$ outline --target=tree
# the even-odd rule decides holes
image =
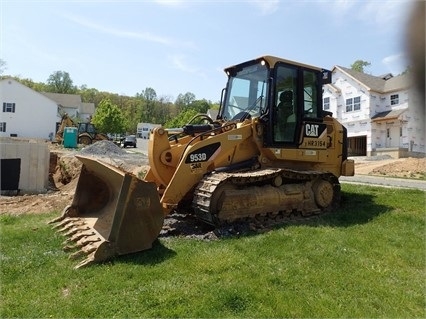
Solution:
[[[118,106],[114,104],[108,99],[103,99],[99,104],[92,119],[92,122],[96,127],[99,132],[108,133],[124,133],[126,129],[126,120],[123,113]]]
[[[352,70],[364,73],[364,67],[367,67],[371,65],[371,63],[363,60],[356,60],[352,65],[351,63],[351,68]]]
[[[97,89],[93,88],[87,88],[87,86],[86,85],[82,85],[76,93],[80,95],[82,99],[82,103],[83,102],[95,103],[95,105],[99,104],[99,103],[102,99],[99,100],[99,93],[100,93]]]
[[[207,112],[210,107],[210,103],[205,99],[201,100],[194,100],[194,101],[190,103],[189,107],[195,110],[199,113],[207,113]]]
[[[127,126],[126,129],[127,132],[134,132],[136,129],[139,122],[142,106],[142,101],[138,99],[134,98],[126,101],[125,105],[122,109],[123,114],[127,120],[126,123]]]
[[[73,82],[70,77],[69,73],[68,73],[64,71],[55,71],[54,73],[50,75],[47,81],[47,84],[50,92],[54,93],[71,94],[75,93],[77,89],[73,84]]]
[[[165,127],[171,128],[172,127],[176,128],[178,127],[182,127],[190,122],[191,119],[198,114],[200,114],[195,110],[190,108],[184,111],[180,112],[177,116],[166,122]]]
[[[141,94],[137,93],[136,98],[140,99],[143,101],[142,106],[142,108],[140,116],[140,122],[152,122],[152,118],[154,113],[155,105],[157,100],[157,96],[156,91],[152,88],[149,87],[144,90],[143,90]]]
[[[157,99],[157,95],[155,90],[153,88],[147,87],[144,91],[143,89],[141,94],[137,94],[137,97],[140,97],[148,101],[153,101]]]
[[[47,91],[47,85],[41,82],[35,82],[31,79],[27,78],[21,78],[15,77],[13,78],[22,84],[38,92],[43,92]]]
[[[193,94],[194,93],[188,92],[184,94],[179,94],[175,102],[175,104],[179,112],[180,111],[185,110],[186,108],[190,106],[191,103],[195,101],[195,95]]]

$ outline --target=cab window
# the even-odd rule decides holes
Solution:
[[[304,114],[303,112],[304,117],[313,118],[318,118],[318,102],[317,81],[318,81],[316,73],[309,71],[304,70],[303,73],[303,108]]]
[[[291,66],[281,65],[277,67],[277,78],[275,90],[274,120],[274,142],[293,142],[295,137],[296,124],[297,118],[297,93],[298,73],[296,68]]]

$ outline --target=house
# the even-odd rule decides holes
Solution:
[[[81,105],[81,99],[80,95],[72,94],[51,93],[47,92],[41,92],[41,94],[45,95],[45,96],[54,101],[55,101],[58,106],[58,112],[61,113],[66,113],[72,118],[77,118],[79,114],[79,108]]]
[[[374,76],[339,66],[335,66],[332,71],[333,82],[324,86],[323,101],[324,109],[329,111],[348,129],[348,153],[352,156],[370,156],[386,154],[396,158],[411,156],[425,156],[425,132],[424,105],[421,105],[421,100],[412,88],[410,76],[406,74],[393,77],[391,73],[381,76]]]
[[[84,122],[90,122],[91,117],[95,111],[94,103],[85,103],[81,101],[81,96],[76,94],[42,93],[37,92],[15,80],[11,78],[0,79],[0,101],[2,105],[2,109],[0,113],[0,137],[15,137],[51,139],[55,134],[60,123],[62,114],[67,112],[70,117],[79,119]]]
[[[57,103],[44,95],[33,90],[15,80],[10,78],[0,80],[0,97],[2,108],[0,115],[0,137],[20,137],[48,139],[53,136],[56,128],[56,124],[58,117]]]
[[[41,93],[57,103],[59,112],[60,114],[66,113],[72,118],[77,118],[84,122],[90,122],[90,117],[94,114],[95,108],[94,103],[86,103],[82,102],[80,95],[74,94],[69,94],[53,93],[43,92]]]
[[[95,104],[93,103],[88,103],[82,102],[79,114],[79,118],[84,122],[86,122],[90,123],[92,117],[95,112]]]

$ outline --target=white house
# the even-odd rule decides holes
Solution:
[[[44,93],[39,93],[11,78],[0,79],[0,100],[2,107],[0,114],[0,137],[6,137],[15,136],[29,138],[38,138],[49,139],[54,135],[61,120],[61,115],[65,113],[74,118],[78,118],[84,122],[89,122],[91,117],[95,111],[94,103],[85,103],[81,101],[81,96],[76,94]]]
[[[7,137],[14,136],[30,138],[36,138],[49,139],[50,134],[54,134],[56,127],[56,123],[58,120],[58,107],[56,102],[11,78],[8,78],[0,80],[0,100],[2,107],[0,111],[0,137]]]
[[[324,109],[333,112],[333,115],[348,129],[348,138],[349,154],[353,156],[388,154],[394,157],[415,156],[425,156],[425,129],[424,106],[412,88],[411,81],[408,75],[393,76],[389,74],[382,76],[374,76],[339,66],[335,66],[332,71],[333,83],[325,86],[323,95]]]

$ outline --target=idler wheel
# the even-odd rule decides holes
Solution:
[[[324,180],[320,180],[315,183],[313,188],[315,201],[318,206],[322,208],[326,208],[330,206],[332,204],[334,195],[334,191],[333,186],[329,181]]]

